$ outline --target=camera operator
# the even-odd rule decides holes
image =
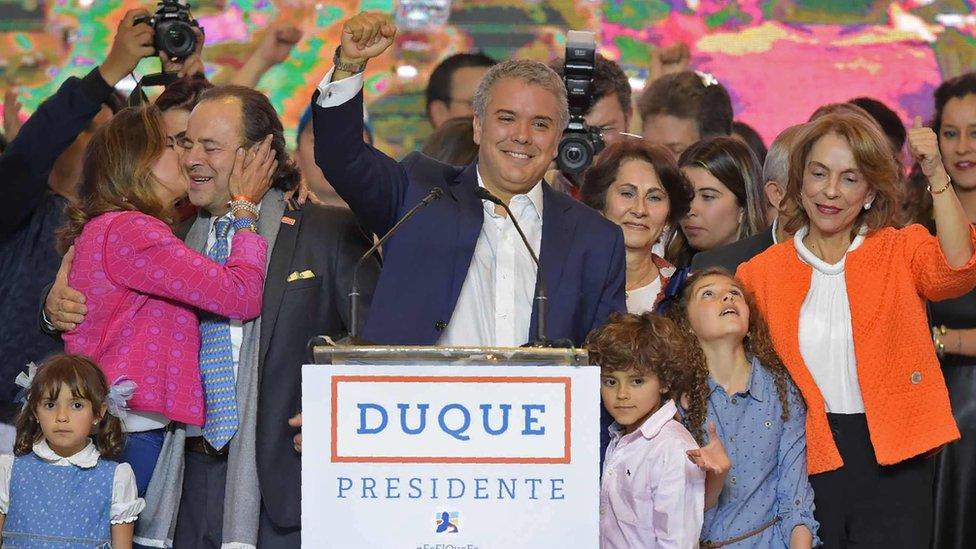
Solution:
[[[610,145],[622,138],[621,133],[627,132],[630,124],[632,109],[632,91],[628,78],[619,64],[599,54],[595,54],[592,81],[590,85],[591,105],[584,115],[584,119],[588,127],[597,129],[602,134],[604,145]],[[579,188],[582,179],[581,174],[575,175],[553,169],[547,178],[553,188],[578,198]],[[550,65],[561,77],[565,76],[564,61],[558,60]]]
[[[74,77],[67,79],[55,94],[46,100],[25,123],[0,159],[0,179],[3,183],[4,200],[0,202],[0,293],[0,357],[0,407],[11,406],[17,390],[12,380],[28,361],[37,361],[60,347],[60,343],[42,334],[37,327],[38,298],[44,287],[54,279],[60,260],[54,245],[55,233],[64,221],[63,208],[76,197],[82,155],[87,142],[98,127],[108,121],[121,106],[121,101],[114,92],[114,86],[135,67],[142,58],[153,54],[153,30],[147,25],[133,25],[135,19],[148,11],[140,9],[127,12],[120,24],[111,49],[104,62],[81,79]]]

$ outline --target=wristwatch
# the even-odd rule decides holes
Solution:
[[[365,69],[368,60],[362,60],[359,64],[351,63],[346,63],[340,60],[340,56],[341,46],[338,46],[335,51],[333,59],[333,64],[337,70],[353,74],[362,73]]]

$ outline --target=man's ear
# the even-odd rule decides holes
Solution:
[[[785,195],[783,188],[775,181],[770,180],[765,182],[764,187],[764,193],[767,201],[772,208],[778,210],[782,200]]]
[[[476,145],[481,145],[482,123],[479,117],[475,115],[472,120],[473,130],[473,140]]]
[[[436,129],[440,127],[449,117],[449,111],[448,104],[441,100],[432,100],[429,104],[427,112],[429,120],[433,128]]]

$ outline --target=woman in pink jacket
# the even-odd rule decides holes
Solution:
[[[74,259],[68,283],[85,295],[88,311],[85,322],[64,335],[65,351],[90,357],[101,367],[110,383],[128,385],[131,392],[124,424],[128,442],[121,458],[133,467],[141,495],[148,484],[160,450],[166,425],[171,421],[203,426],[206,411],[199,356],[201,339],[197,312],[204,312],[245,321],[260,315],[268,243],[256,233],[257,204],[266,191],[277,163],[268,139],[250,147],[250,152],[238,149],[231,179],[233,240],[227,242],[221,263],[191,249],[172,233],[175,205],[186,194],[188,182],[175,145],[167,138],[159,111],[150,107],[121,111],[93,137],[86,150],[79,199],[68,211],[69,222],[62,230],[60,245],[65,249],[74,245]]]

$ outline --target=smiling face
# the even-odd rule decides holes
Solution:
[[[696,281],[689,294],[686,311],[688,321],[693,331],[700,341],[707,342],[730,338],[741,341],[749,331],[750,311],[745,299],[743,289],[730,277],[717,274],[705,276]]]
[[[41,398],[34,411],[45,439],[52,450],[62,457],[67,457],[75,454],[87,446],[93,426],[98,423],[105,411],[100,409],[97,414],[88,399],[73,396],[71,389],[66,383],[62,383],[56,398],[48,398],[52,395]]]
[[[706,251],[729,244],[738,240],[740,229],[744,216],[743,207],[739,205],[736,195],[725,185],[704,168],[693,166],[689,166],[681,169],[693,187],[694,193],[688,214],[680,221],[681,229],[691,247],[698,251]]]
[[[813,144],[805,160],[802,187],[800,193],[801,206],[809,218],[811,236],[825,237],[851,231],[865,205],[873,201],[876,194],[864,177],[845,138],[835,133],[827,133]]]
[[[625,247],[632,250],[649,250],[659,237],[668,219],[670,204],[668,195],[652,165],[642,160],[630,159],[621,163],[614,181],[606,191],[604,215],[623,229]]]
[[[506,203],[513,195],[526,193],[542,179],[550,163],[555,157],[562,130],[559,126],[559,104],[554,94],[542,87],[517,78],[503,78],[493,85],[486,108],[484,120],[475,115],[473,122],[474,140],[479,146],[478,167],[485,187]]]
[[[970,94],[965,96],[953,98],[946,102],[942,112],[940,133],[939,138],[940,150],[945,167],[956,188],[966,191],[976,190],[976,94]]]
[[[630,433],[637,429],[656,411],[661,407],[662,396],[668,389],[662,386],[657,376],[653,373],[643,374],[634,368],[624,371],[604,371],[601,377],[601,395],[604,406],[617,423],[623,427],[625,433]]]
[[[214,215],[222,215],[229,211],[230,192],[229,184],[237,149],[243,145],[243,128],[240,102],[234,97],[201,101],[190,114],[184,138],[181,143],[183,150],[183,164],[189,179],[189,199],[195,205],[205,209]]]

